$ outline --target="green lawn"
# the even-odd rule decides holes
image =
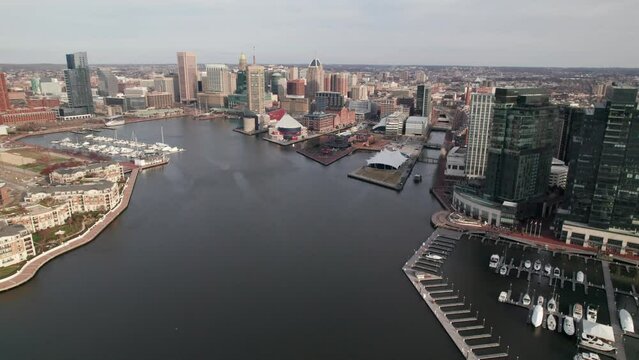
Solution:
[[[16,273],[25,263],[26,262],[23,262],[9,266],[3,267],[0,268],[0,279],[3,278],[7,277]]]

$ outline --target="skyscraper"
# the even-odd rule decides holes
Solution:
[[[330,90],[334,92],[338,92],[344,96],[348,96],[350,74],[346,72],[339,73],[334,73],[330,75]],[[329,91],[326,87],[324,90]]]
[[[90,78],[90,70],[88,64],[87,52],[78,52],[66,55],[67,64],[67,68],[64,72],[67,95],[68,95],[68,107],[65,113],[72,114],[94,114],[94,107],[91,89]]]
[[[594,110],[587,109],[582,124],[573,124],[573,143],[577,142],[577,150],[569,152],[571,169],[575,174],[570,176],[569,192],[571,216],[574,220],[585,223],[593,227],[605,229],[613,228],[634,231],[639,231],[639,151],[639,113],[636,100],[638,90],[634,88],[611,86],[606,90],[605,102],[596,106]]]
[[[324,90],[324,73],[323,66],[318,58],[312,60],[307,69],[306,76],[307,83],[306,86],[306,97],[310,99],[314,98],[316,92]]]
[[[490,141],[490,134],[493,115],[494,95],[491,93],[475,93],[471,94],[470,113],[468,128],[468,148],[466,156],[465,173],[468,178],[485,178],[484,174],[486,166],[487,152]]]
[[[156,76],[154,79],[154,88],[156,92],[165,92],[171,94],[172,98],[172,102],[180,102],[176,97],[175,90],[175,86],[173,77]]]
[[[239,66],[238,66],[240,71],[246,71],[247,69],[247,60],[246,56],[243,52],[240,54],[239,61]]]
[[[113,97],[117,95],[118,91],[118,81],[117,79],[110,70],[98,68],[97,70],[98,80],[98,94],[102,96],[109,96]]]
[[[486,178],[484,193],[494,201],[520,203],[525,205],[542,196],[547,188],[552,158],[553,142],[553,123],[557,112],[555,107],[550,104],[548,95],[539,89],[496,88],[495,93],[495,102],[493,108],[493,120],[491,128],[490,143],[485,174]]]
[[[215,93],[230,94],[229,88],[230,88],[228,72],[228,67],[223,64],[210,64],[206,66],[206,83],[204,87],[206,89],[205,92]]]
[[[5,73],[1,72],[0,73],[0,112],[8,110],[11,106],[8,95],[8,90],[6,81],[6,77]]]
[[[299,79],[299,71],[298,67],[294,66],[288,68],[288,76],[287,80],[295,80]]]
[[[180,101],[184,103],[190,103],[196,101],[196,97],[198,89],[197,68],[196,55],[191,52],[178,52],[177,55],[178,75],[179,79]]]
[[[249,110],[257,114],[260,114],[264,112],[265,108],[264,98],[265,90],[264,67],[257,65],[249,65],[246,72],[247,82],[247,91],[248,95],[247,97]]]
[[[415,106],[415,115],[425,117],[430,117],[431,111],[430,90],[431,89],[424,84],[422,84],[417,86]]]
[[[286,95],[286,84],[287,82],[283,74],[276,72],[271,75],[271,82],[270,86],[271,90],[271,93],[278,95],[280,99],[285,97]]]

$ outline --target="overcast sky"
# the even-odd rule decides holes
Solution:
[[[326,64],[375,64],[547,66],[639,67],[639,0],[374,0],[364,1],[342,0],[58,0],[0,0],[0,63],[65,63],[64,53],[87,50],[90,64],[117,63],[176,63],[175,51],[188,50],[196,52],[199,63],[235,63],[240,52],[245,51],[249,59],[255,45],[258,63],[307,63],[316,55]]]

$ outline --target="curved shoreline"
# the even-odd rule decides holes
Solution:
[[[33,278],[40,269],[40,268],[53,259],[77,248],[87,244],[96,238],[114,220],[128,207],[132,193],[140,169],[134,168],[130,176],[125,185],[122,197],[118,205],[107,213],[81,235],[59,246],[38,255],[30,260],[16,273],[4,279],[0,279],[0,292],[4,292],[24,284]]]

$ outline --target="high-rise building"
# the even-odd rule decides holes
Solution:
[[[547,188],[552,159],[553,141],[553,122],[557,114],[556,107],[550,104],[548,94],[539,89],[509,88],[496,88],[493,109],[493,119],[491,127],[490,143],[485,174],[486,178],[484,192],[492,201],[501,202],[519,203],[526,206],[541,197]]]
[[[240,71],[246,71],[247,69],[247,60],[246,55],[242,52],[240,55],[239,59],[239,63],[238,66]]]
[[[368,100],[368,89],[366,85],[360,85],[356,86],[352,86],[351,89],[351,99],[356,100]]]
[[[288,76],[287,80],[292,81],[290,80],[295,80],[299,79],[299,68],[295,66],[291,66],[293,67],[289,67],[288,72]]]
[[[318,58],[312,60],[307,69],[306,76],[307,83],[306,84],[306,97],[310,99],[314,99],[316,92],[324,90],[324,73],[323,66]]]
[[[229,71],[227,66],[223,64],[210,64],[206,66],[206,74],[207,74],[204,86],[205,92],[210,93],[217,93],[228,94],[230,93],[229,88],[230,88],[229,79],[228,75]]]
[[[568,189],[571,219],[596,228],[607,229],[612,228],[639,232],[639,146],[639,115],[636,99],[638,89],[614,86],[609,86],[606,91],[605,102],[597,105],[594,109],[586,109],[584,117],[575,117],[572,126],[572,140],[569,151],[570,171]]]
[[[113,97],[117,95],[118,91],[118,81],[114,74],[110,70],[98,68],[97,70],[98,80],[98,95],[103,96],[109,96]]]
[[[305,83],[303,79],[296,79],[294,80],[289,80],[287,83],[287,95],[292,96],[304,96],[305,94]]]
[[[265,105],[264,100],[265,90],[264,67],[257,65],[248,65],[246,74],[247,82],[247,95],[248,109],[257,114],[265,113]]]
[[[430,88],[425,85],[426,84],[422,84],[417,86],[415,106],[415,116],[430,117],[431,113],[431,99]]]
[[[330,88],[325,88],[326,91],[331,91],[340,93],[344,96],[348,96],[349,82],[350,74],[346,72],[342,72],[340,73],[334,73],[330,74]]]
[[[485,178],[485,171],[487,159],[487,152],[490,142],[490,134],[493,115],[494,97],[493,93],[471,93],[470,112],[468,127],[468,146],[465,169],[466,175],[469,179]]]
[[[197,100],[196,96],[198,91],[198,80],[196,56],[193,52],[178,52],[177,55],[178,75],[179,81],[180,101],[184,103],[190,103]]]
[[[8,89],[6,81],[6,74],[2,72],[0,72],[0,112],[8,110],[11,106],[10,101],[8,95]]]
[[[179,102],[176,97],[175,90],[175,86],[173,77],[156,76],[153,80],[154,82],[154,89],[156,92],[167,93],[171,94],[173,102]]]
[[[283,98],[286,94],[286,80],[284,76],[280,73],[276,72],[271,75],[271,86],[270,84],[271,93],[278,95],[278,97]]]
[[[90,70],[88,64],[87,52],[78,52],[66,55],[67,64],[67,68],[64,72],[69,111],[66,113],[79,114],[94,114],[94,107],[90,79]]]
[[[344,96],[338,92],[322,91],[316,93],[315,102],[315,107],[314,111],[322,112],[329,110],[339,110],[343,107],[345,103]]]

